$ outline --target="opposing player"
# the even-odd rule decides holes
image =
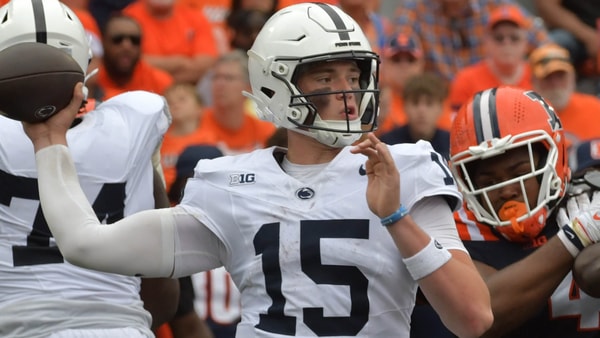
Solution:
[[[575,257],[584,247],[600,240],[600,222],[593,219],[598,207],[590,208],[596,201],[577,199],[568,201],[568,212],[557,212],[559,204],[564,197],[570,176],[565,149],[565,138],[561,123],[554,111],[537,92],[501,87],[483,91],[475,95],[471,102],[460,110],[455,119],[451,133],[451,167],[466,201],[465,207],[456,214],[460,234],[469,252],[490,290],[494,315],[494,324],[484,337],[597,337],[600,332],[600,300],[592,298],[579,290],[572,277],[571,271]]]
[[[177,283],[169,285],[169,281],[147,280],[143,283],[146,294],[154,298],[145,298],[145,305],[140,297],[140,278],[99,272],[81,268],[68,263],[59,252],[40,206],[38,191],[38,175],[30,141],[19,122],[0,116],[0,336],[29,338],[36,337],[153,337],[151,326],[153,318],[143,307],[160,302],[159,311],[167,311],[169,306],[156,297],[171,289],[163,286],[174,286],[177,295]],[[66,134],[79,175],[79,179],[84,193],[78,203],[90,203],[93,208],[88,216],[104,226],[132,213],[154,207],[153,190],[153,170],[150,159],[169,123],[168,111],[162,98],[153,94],[136,92],[106,102],[99,108],[76,120]],[[48,44],[61,49],[73,56],[82,68],[87,67],[90,55],[87,39],[83,28],[73,13],[57,0],[15,0],[0,8],[0,50],[17,43],[35,41]],[[112,249],[104,243],[97,254]],[[156,311],[153,324],[160,324]],[[69,215],[61,215],[61,223]],[[175,299],[171,307],[174,313]]]
[[[65,134],[81,98],[81,87],[75,87],[73,104],[43,124],[23,125],[36,150],[41,203],[60,250],[70,262],[85,267],[128,275],[159,276],[183,276],[225,265],[242,294],[242,317],[236,337],[409,337],[410,315],[418,285],[449,328],[460,337],[477,337],[493,323],[488,291],[459,240],[451,213],[462,201],[442,157],[425,142],[387,146],[371,134],[355,147],[348,147],[366,131],[371,130],[377,117],[377,96],[378,60],[356,22],[336,7],[317,3],[304,3],[281,9],[263,27],[249,53],[252,94],[262,118],[288,129],[288,149],[269,148],[245,154],[200,161],[187,185],[181,204],[173,208],[140,212],[109,225],[99,225],[77,182],[76,170]]]

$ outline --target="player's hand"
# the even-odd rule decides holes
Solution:
[[[372,212],[381,218],[386,217],[396,211],[400,205],[400,176],[394,161],[390,153],[387,145],[383,143],[373,134],[369,133],[367,138],[351,149],[351,152],[357,154],[359,153],[369,157],[365,164],[365,168],[368,179],[367,194],[367,202]]]
[[[589,200],[589,195],[585,193],[572,197],[567,201],[566,208],[560,208],[557,214],[557,224],[562,227],[569,240],[579,247],[574,240],[578,239],[582,246],[586,247],[592,244],[600,241],[600,190],[593,193],[592,201]]]
[[[73,96],[69,104],[63,109],[55,114],[45,121],[36,123],[29,123],[23,122],[23,127],[25,132],[32,142],[36,152],[45,147],[55,144],[62,144],[66,145],[66,132],[71,126],[76,115],[79,111],[84,97],[83,90],[83,83],[76,84],[73,90]]]

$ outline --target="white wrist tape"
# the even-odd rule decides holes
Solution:
[[[576,257],[583,248],[583,246],[581,242],[575,233],[574,230],[570,229],[568,225],[564,225],[562,229],[558,231],[557,235],[565,247],[573,257]]]
[[[452,256],[450,252],[444,248],[442,246],[439,242],[432,238],[428,245],[416,254],[410,257],[403,259],[404,263],[412,277],[416,281],[425,277],[437,270],[450,260]]]

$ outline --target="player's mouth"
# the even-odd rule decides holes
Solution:
[[[343,115],[345,119],[352,120],[354,120],[359,117],[358,116],[357,109],[354,107],[347,107],[340,112],[340,115]]]

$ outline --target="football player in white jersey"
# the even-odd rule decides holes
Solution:
[[[30,141],[25,134],[21,123],[0,115],[0,336],[18,338],[50,337],[152,337],[151,324],[160,324],[158,315],[165,316],[176,307],[178,290],[176,281],[154,279],[143,282],[143,291],[150,296],[142,300],[140,294],[140,278],[94,271],[75,266],[64,260],[56,245],[40,206],[36,165]],[[107,224],[141,210],[154,208],[153,187],[153,167],[150,159],[169,124],[170,115],[163,99],[157,95],[141,92],[133,92],[103,103],[98,109],[76,120],[67,135],[85,196],[84,200],[92,204],[94,211],[90,216]],[[16,0],[0,8],[0,50],[16,43],[32,41],[49,44],[70,53],[83,69],[88,66],[89,49],[84,30],[74,13],[57,0]],[[144,307],[158,303],[163,307],[151,315]],[[162,295],[169,298],[171,290],[175,292],[172,304],[164,303]],[[99,251],[110,250],[110,244],[109,244]]]
[[[493,317],[487,288],[458,237],[452,213],[461,204],[461,197],[441,156],[426,142],[385,146],[372,133],[355,145],[361,134],[371,131],[378,112],[378,60],[357,23],[337,7],[319,3],[302,3],[279,10],[264,26],[248,55],[253,99],[262,118],[288,129],[288,149],[266,148],[246,154],[199,161],[178,206],[167,209],[143,211],[109,225],[99,225],[77,182],[77,172],[65,134],[82,96],[81,85],[75,86],[72,104],[43,124],[23,124],[36,152],[41,204],[60,251],[71,263],[94,269],[128,275],[181,277],[224,265],[241,292],[242,314],[236,337],[407,337],[418,285],[448,327],[460,337],[477,337],[492,324]]]

